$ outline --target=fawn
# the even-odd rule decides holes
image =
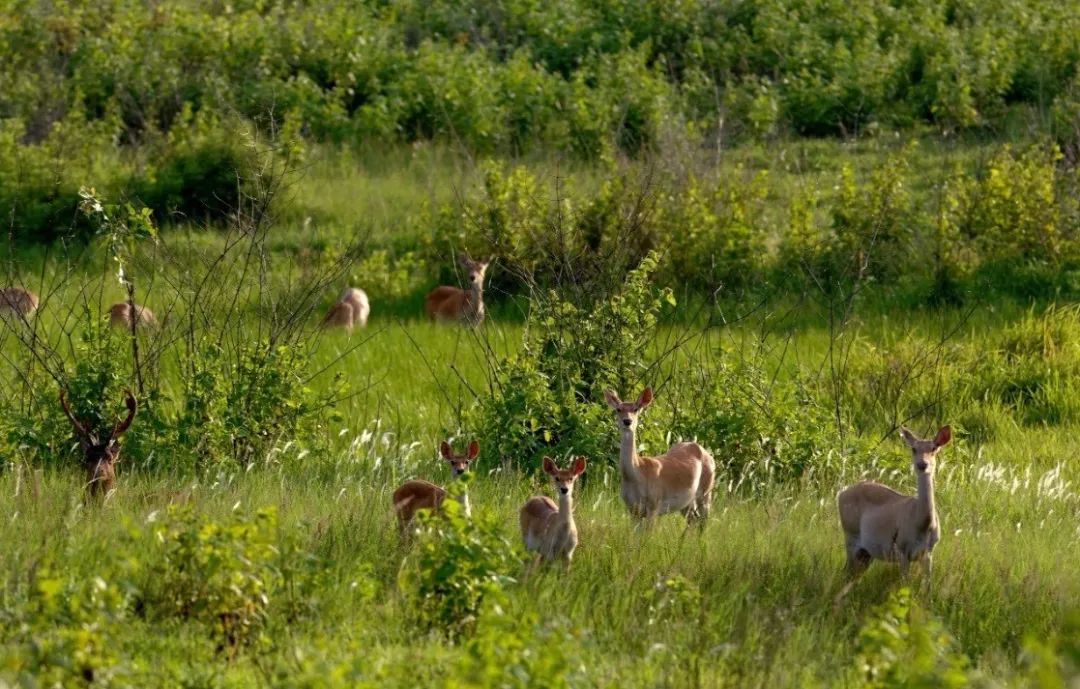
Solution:
[[[398,519],[400,534],[404,539],[417,512],[421,509],[437,510],[447,496],[447,490],[428,481],[416,479],[407,481],[393,492],[393,507]],[[440,454],[450,464],[452,478],[456,479],[466,472],[470,463],[475,459],[479,451],[479,442],[473,439],[464,454],[455,454],[450,444],[445,441],[440,444]],[[466,491],[462,490],[458,498],[466,517],[471,513]]]
[[[490,261],[474,261],[466,254],[461,257],[460,262],[467,272],[470,289],[465,290],[450,286],[437,286],[425,297],[425,312],[430,320],[459,321],[478,326],[486,316],[483,301],[483,284],[485,273]]]
[[[0,289],[0,316],[6,311],[10,311],[21,317],[26,317],[32,314],[37,310],[39,302],[38,296],[34,293],[26,289],[19,287],[9,287]]]
[[[86,492],[88,497],[104,496],[115,488],[115,471],[114,466],[118,461],[120,450],[117,440],[130,426],[136,414],[137,403],[130,391],[125,391],[128,413],[125,419],[120,421],[105,435],[95,430],[90,429],[76,418],[72,412],[66,398],[66,393],[63,389],[59,392],[61,405],[80,440],[84,457],[83,462],[86,475]]]
[[[370,311],[369,301],[365,292],[358,288],[349,287],[345,289],[337,301],[330,309],[322,322],[322,327],[343,327],[350,333],[355,326],[365,327]]]
[[[125,301],[114,304],[109,308],[110,326],[130,330],[135,327],[148,326],[152,327],[157,325],[157,320],[155,315],[148,307],[136,305],[132,302]]]
[[[838,494],[837,502],[847,555],[846,567],[853,580],[875,559],[898,562],[903,576],[907,574],[910,562],[922,559],[928,584],[932,568],[932,550],[939,539],[940,529],[934,498],[933,483],[934,464],[938,450],[951,440],[951,429],[948,425],[941,427],[933,440],[918,439],[905,426],[900,429],[901,436],[912,451],[912,464],[917,480],[917,496],[906,496],[876,482],[865,481],[846,488]]]
[[[578,532],[574,521],[572,496],[575,481],[586,469],[586,458],[580,456],[576,458],[569,469],[558,469],[552,457],[544,456],[542,469],[552,478],[558,492],[559,505],[546,496],[535,496],[529,499],[520,510],[519,521],[523,539],[526,550],[537,554],[537,560],[551,561],[561,557],[568,569],[578,542]]]
[[[614,391],[605,391],[605,399],[614,411],[616,421],[621,433],[620,464],[621,477],[620,494],[630,513],[636,518],[652,520],[656,516],[680,510],[690,524],[696,520],[702,528],[708,516],[715,473],[714,460],[710,453],[696,442],[682,442],[672,445],[664,455],[649,457],[638,455],[636,448],[636,429],[640,412],[651,404],[653,397],[652,388],[646,387],[635,402],[622,402]]]

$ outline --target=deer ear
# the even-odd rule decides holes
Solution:
[[[918,438],[905,426],[901,426],[899,431],[901,436],[906,443],[910,447],[914,447],[918,442]]]
[[[476,458],[479,452],[480,446],[478,440],[472,440],[468,447],[468,458],[470,461]]]
[[[449,442],[443,441],[440,446],[440,452],[443,458],[449,460],[453,458],[453,452]]]
[[[621,405],[621,401],[617,394],[612,390],[607,390],[604,394],[606,402],[610,406],[614,409],[619,409],[617,408]]]
[[[650,405],[653,399],[653,392],[651,387],[646,387],[641,393],[638,399],[637,406],[642,409]]]
[[[940,428],[934,440],[935,447],[940,447],[948,443],[951,439],[952,434],[950,426],[946,425]]]
[[[575,477],[583,473],[586,467],[586,458],[583,456],[579,456],[575,458],[572,467],[572,472]]]
[[[544,456],[542,466],[544,472],[550,475],[554,475],[557,470],[554,460],[548,456]]]

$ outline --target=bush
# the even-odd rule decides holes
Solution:
[[[0,683],[9,686],[117,687],[135,686],[125,679],[128,673],[127,662],[115,640],[123,623],[128,601],[121,589],[100,576],[66,579],[45,563],[38,563],[33,574],[27,599],[18,606],[4,606],[0,611],[0,630],[5,640],[0,647]]]
[[[277,543],[277,513],[270,509],[259,510],[251,518],[236,512],[223,522],[213,521],[186,508],[170,507],[163,520],[153,526],[153,539],[158,551],[147,569],[141,604],[144,614],[155,620],[177,617],[193,620],[205,625],[219,649],[230,655],[260,640],[272,599],[279,591],[283,580]]]
[[[617,458],[617,433],[603,400],[603,391],[611,387],[621,391],[639,388],[647,367],[648,348],[663,304],[675,304],[670,290],[654,287],[650,280],[660,264],[653,254],[628,274],[621,289],[605,297],[596,295],[591,303],[549,292],[532,305],[520,354],[493,361],[494,389],[469,410],[464,421],[467,429],[504,462],[532,471],[543,454]]]
[[[892,687],[964,687],[970,684],[968,672],[970,661],[959,649],[956,641],[942,624],[913,602],[910,589],[903,587],[891,594],[887,602],[873,611],[859,633],[856,673],[858,686],[868,689],[884,689]]]
[[[512,576],[520,567],[520,561],[512,546],[502,535],[498,520],[480,516],[467,519],[458,500],[446,499],[437,515],[429,513],[423,518],[419,540],[398,581],[402,591],[412,602],[412,616],[420,629],[438,631],[452,640],[470,636],[475,630],[484,605],[496,604],[504,601],[503,587],[513,581]],[[471,475],[466,473],[448,489],[452,492],[464,489]]]
[[[249,127],[233,120],[221,122],[214,118],[185,115],[181,119],[183,123],[172,128],[168,136],[156,145],[162,149],[129,185],[134,195],[160,218],[179,218],[197,222],[225,220],[237,212],[245,195],[251,193],[258,168],[258,156]]]

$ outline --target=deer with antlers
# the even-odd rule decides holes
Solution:
[[[340,297],[330,309],[322,322],[322,328],[335,327],[341,327],[351,332],[355,326],[365,327],[370,311],[369,301],[365,292],[358,288],[349,287],[345,289]]]
[[[652,403],[653,393],[650,387],[646,387],[635,402],[622,402],[614,391],[605,391],[605,399],[614,412],[615,420],[621,434],[620,463],[621,482],[620,494],[632,516],[650,521],[658,515],[679,511],[686,517],[688,525],[695,521],[703,527],[709,514],[715,471],[714,460],[710,453],[696,442],[682,442],[672,445],[665,454],[653,457],[641,456],[636,449],[636,432],[639,414]]]
[[[573,516],[573,490],[575,481],[586,469],[586,458],[579,455],[568,469],[559,469],[551,457],[545,456],[543,460],[543,471],[551,477],[558,493],[558,504],[545,496],[535,496],[529,499],[520,510],[519,522],[526,551],[537,553],[537,560],[552,561],[560,557],[568,570],[574,552],[578,544],[578,532]]]
[[[404,482],[393,494],[393,507],[398,520],[400,533],[403,539],[407,536],[409,528],[418,511],[422,509],[437,511],[448,495],[445,489],[429,481],[417,479]],[[453,479],[457,479],[468,470],[469,465],[479,454],[479,442],[473,439],[465,452],[460,454],[454,452],[450,443],[443,441],[440,446],[440,454],[449,463]],[[456,497],[460,504],[465,515],[470,516],[470,506],[466,490],[463,489]]]
[[[84,458],[83,463],[86,474],[86,492],[89,497],[104,496],[115,488],[115,465],[119,458],[120,448],[117,440],[130,426],[135,416],[137,407],[136,399],[129,391],[125,391],[128,413],[126,417],[116,423],[107,435],[91,429],[74,415],[68,403],[65,390],[61,389],[60,400],[62,408],[80,440]]]
[[[434,288],[425,298],[425,311],[429,319],[434,321],[461,322],[479,326],[486,315],[483,301],[483,284],[485,273],[490,261],[475,261],[466,254],[460,258],[460,263],[466,272],[469,286],[467,290],[445,285]]]
[[[902,574],[906,576],[911,561],[923,561],[928,584],[932,568],[932,551],[940,536],[940,529],[934,497],[933,476],[937,451],[951,440],[951,429],[948,425],[941,427],[933,439],[920,439],[904,426],[900,430],[901,436],[912,452],[912,465],[917,481],[917,495],[907,496],[874,481],[865,481],[846,488],[838,494],[837,500],[847,557],[847,569],[853,581],[875,559],[899,563]],[[850,589],[850,582],[842,592],[841,596]]]

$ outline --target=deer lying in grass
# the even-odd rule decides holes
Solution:
[[[130,302],[119,302],[111,306],[109,310],[110,326],[130,330],[134,327],[141,327],[145,326],[154,327],[158,322],[154,313],[147,307],[134,304]]]
[[[84,457],[83,463],[86,474],[86,493],[88,497],[104,496],[115,488],[115,470],[114,465],[118,462],[120,450],[117,440],[130,426],[136,414],[137,403],[130,391],[126,391],[126,404],[128,411],[126,418],[116,423],[107,435],[90,428],[75,417],[67,401],[65,390],[60,391],[60,401],[63,409],[80,440]]]
[[[365,327],[370,311],[369,301],[365,292],[358,288],[349,287],[345,289],[337,301],[330,309],[322,323],[322,327],[342,327],[351,332],[355,326]]]
[[[545,456],[543,460],[543,471],[552,477],[558,493],[559,505],[546,496],[536,496],[529,499],[520,510],[519,522],[526,551],[537,553],[537,560],[551,561],[561,557],[568,569],[578,542],[578,534],[573,515],[573,489],[575,481],[586,468],[586,457],[577,457],[569,469],[559,470],[552,458]]]
[[[410,525],[420,509],[437,510],[448,495],[447,490],[426,480],[409,480],[402,484],[393,494],[393,506],[398,520],[400,533],[403,539],[407,536]],[[440,454],[450,464],[452,478],[456,479],[466,472],[471,461],[475,459],[479,451],[479,443],[474,439],[463,454],[455,454],[450,444],[444,441],[440,446]],[[466,516],[471,514],[466,490],[463,489],[457,497]]]
[[[903,426],[899,432],[912,451],[912,464],[917,480],[917,496],[904,495],[876,482],[865,481],[841,490],[837,499],[847,556],[846,567],[853,580],[875,559],[898,562],[903,575],[907,575],[910,562],[922,559],[928,584],[932,568],[932,550],[939,539],[940,529],[934,498],[933,481],[934,464],[938,450],[951,440],[951,427],[943,426],[932,441],[918,438]],[[850,589],[850,583],[841,594]]]
[[[0,290],[0,317],[6,311],[10,311],[21,317],[26,317],[32,314],[37,310],[39,302],[38,296],[34,293],[26,289],[19,287],[9,287]]]
[[[486,269],[491,261],[474,261],[466,254],[459,260],[466,272],[470,289],[465,290],[450,286],[437,286],[425,297],[425,312],[430,320],[437,321],[464,322],[473,325],[479,325],[485,317],[485,310],[483,302],[483,283]]]
[[[703,527],[709,513],[715,470],[713,456],[696,442],[682,442],[672,445],[664,455],[649,457],[638,455],[636,448],[636,429],[640,412],[652,403],[653,395],[651,388],[646,387],[635,402],[622,402],[614,391],[606,391],[605,398],[614,411],[616,421],[621,433],[620,465],[621,477],[620,491],[622,499],[633,516],[650,520],[660,515],[680,510],[689,523],[696,521]]]

